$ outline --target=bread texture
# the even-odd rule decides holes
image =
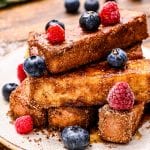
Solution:
[[[128,111],[118,111],[110,108],[109,105],[106,105],[99,109],[99,132],[101,139],[105,140],[106,141],[117,143],[128,143],[132,138],[132,137],[135,133],[141,120],[142,115],[143,115],[144,108],[144,104],[143,102],[135,105],[134,105],[133,109],[132,109]]]
[[[30,80],[26,79],[20,84],[22,85],[18,86],[16,90],[12,92],[11,96],[10,97],[10,108],[13,118],[14,119],[26,115],[31,115],[31,116],[33,119],[33,123],[35,128],[40,128],[47,127],[52,128],[56,130],[60,129],[60,130],[68,126],[75,125],[81,126],[81,127],[85,128],[89,128],[96,124],[97,124],[98,118],[98,108],[96,107],[64,107],[54,108],[44,109],[40,107],[33,106],[33,105],[28,102],[30,102],[29,95],[29,81]]]
[[[55,74],[68,71],[69,70],[90,63],[94,61],[100,60],[107,56],[113,48],[120,48],[125,49],[130,46],[147,38],[148,36],[147,30],[146,15],[140,12],[129,11],[125,10],[120,10],[121,18],[120,23],[113,26],[106,27],[102,26],[99,27],[98,31],[90,33],[84,31],[77,25],[72,25],[71,29],[65,29],[66,35],[66,39],[63,44],[58,45],[54,45],[50,44],[45,33],[41,33],[31,32],[29,35],[28,42],[30,51],[30,55],[34,55],[37,50],[38,55],[44,57],[48,69],[51,73]]]
[[[79,69],[72,72],[69,72],[65,74],[54,76],[47,76],[36,78],[29,77],[30,95],[30,99],[31,99],[30,103],[44,108],[66,106],[71,106],[75,107],[100,105],[106,103],[106,99],[109,91],[113,85],[119,82],[123,81],[128,83],[133,91],[136,99],[136,101],[143,101],[147,103],[149,102],[150,98],[150,60],[145,59],[133,60],[128,61],[125,68],[121,69],[115,69],[109,66],[107,62],[102,62],[90,65]]]

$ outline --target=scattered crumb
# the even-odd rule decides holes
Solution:
[[[40,138],[38,139],[34,139],[34,142],[37,143],[41,142],[43,140]]]
[[[36,128],[32,130],[36,133],[37,133],[41,130],[37,128]]]
[[[8,122],[11,124],[14,124],[14,121],[12,120]]]
[[[142,135],[139,131],[140,130],[137,130],[134,136],[134,139],[139,140],[141,139]]]
[[[115,143],[111,143],[106,141],[103,141],[103,145],[104,143],[109,149],[113,148],[117,148],[117,145]]]
[[[47,134],[46,138],[49,139],[49,136]]]
[[[98,130],[99,129],[95,128],[91,130],[90,135],[90,141],[91,145],[93,143],[102,143],[103,142],[100,137],[99,134]]]
[[[37,135],[39,135],[39,132],[34,133]]]
[[[6,116],[12,116],[13,115],[11,111],[8,111],[6,114]]]
[[[146,129],[150,129],[150,125],[146,127]]]
[[[40,135],[39,131],[40,132],[44,135],[45,135],[45,138],[48,139],[55,137],[58,138],[58,141],[61,142],[60,134],[60,130],[53,128],[45,128],[41,129],[34,129],[33,132],[34,130],[33,134],[38,135],[36,136]],[[106,142],[100,139],[100,137],[98,133],[98,129],[94,128],[95,129],[91,129],[90,136],[90,143],[89,147],[93,146],[92,145],[92,143],[102,143],[106,145],[109,149],[114,148],[118,147],[117,146],[117,145],[112,143]],[[150,124],[150,113],[145,113],[141,122],[141,127],[145,122],[149,122]],[[39,147],[41,140],[42,142],[42,138],[32,139],[31,140],[30,136],[28,136],[26,137],[29,142],[34,142],[38,144]],[[9,118],[10,116],[12,120],[8,122],[11,124],[15,123],[14,122],[14,117],[11,111],[8,111],[7,115]],[[133,137],[134,139],[139,140],[141,139],[142,135],[138,130]],[[149,124],[146,128],[146,129],[150,129],[150,125]]]
[[[108,143],[110,144],[106,145],[108,146],[108,148],[112,149],[113,148],[117,148],[117,145],[113,144]]]
[[[61,139],[59,137],[58,141],[61,142]]]

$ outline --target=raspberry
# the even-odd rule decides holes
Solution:
[[[32,131],[33,129],[33,121],[31,116],[27,115],[25,116],[24,116],[17,118],[15,122],[15,126],[17,133],[24,134],[26,134]]]
[[[65,39],[65,32],[63,28],[61,26],[57,25],[52,25],[54,26],[50,26],[47,31],[47,37],[50,43],[53,44],[58,44],[62,43]]]
[[[23,64],[19,64],[17,68],[17,76],[20,82],[22,82],[27,76],[23,68]]]
[[[114,25],[120,22],[120,14],[119,9],[116,2],[109,2],[105,3],[100,13],[99,12],[99,17],[100,15],[102,25],[106,26],[113,25]]]
[[[123,82],[119,82],[115,84],[110,91],[108,95],[107,100],[109,104],[110,107],[116,110],[127,110],[132,109],[134,104],[134,100],[135,98],[133,93],[131,89],[128,84],[129,83]]]

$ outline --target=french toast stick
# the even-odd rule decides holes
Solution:
[[[96,107],[60,107],[56,108],[49,108],[48,111],[48,120],[49,126],[58,129],[62,129],[68,126],[73,126],[77,125],[83,127],[83,128],[87,128],[92,127],[97,124],[98,118],[98,108]]]
[[[26,102],[29,101],[29,89],[30,91],[28,84],[28,80],[26,80],[22,82],[21,85],[16,88],[17,89],[13,91],[10,96],[10,108],[13,118],[14,119],[15,119],[22,116],[27,115],[31,115],[33,119],[34,128],[35,127],[42,127],[46,126],[47,122],[47,117],[46,113],[47,114],[45,110],[41,108],[37,108],[32,105],[30,105]]]
[[[128,60],[132,60],[141,59],[145,58],[143,57],[142,46],[141,48],[142,42],[139,42],[134,45],[130,46],[127,48],[125,50],[127,54]]]
[[[99,129],[100,138],[106,141],[117,143],[128,143],[132,138],[132,137],[135,133],[141,120],[142,114],[143,116],[144,106],[144,102],[139,103],[134,105],[133,109],[132,109],[128,111],[118,111],[110,108],[109,105],[106,105],[99,109],[99,124],[98,122]]]
[[[38,108],[33,105],[30,104],[29,93],[29,81],[27,80],[25,80],[17,89],[11,96],[10,101],[11,110],[12,110],[14,118],[20,117],[20,116],[29,114],[32,115],[34,121],[35,127],[41,127],[46,125],[49,124],[49,126],[57,129],[57,128],[61,129],[67,126],[72,125],[79,125],[85,128],[91,127],[97,120],[98,116],[97,118],[98,112],[97,114],[98,108],[88,107],[90,108],[84,107],[77,108],[73,107],[66,107],[52,108],[46,109]],[[143,57],[141,47],[141,43],[137,43],[137,44],[133,46],[128,48],[127,52],[129,60],[130,59],[139,59]],[[29,101],[28,105],[27,102],[27,101]],[[69,120],[68,118],[69,115]],[[41,118],[42,116],[42,120]]]
[[[41,34],[33,32],[29,34],[28,42],[31,56],[33,50],[37,49],[39,55],[44,57],[47,67],[50,72],[55,74],[58,73],[67,71],[73,68],[76,68],[82,65],[95,61],[99,60],[107,56],[113,48],[120,48],[124,49],[131,45],[132,45],[148,37],[147,29],[146,16],[144,13],[124,10],[120,10],[121,18],[121,22],[113,26],[106,27],[100,26],[97,32],[91,33],[83,31],[77,24],[72,26],[72,28],[70,29],[66,27],[66,39],[63,44],[57,45],[51,45],[47,39],[47,35],[44,33]]]
[[[68,106],[75,106],[73,107],[82,106],[91,106],[100,105],[106,103],[106,99],[109,91],[116,82],[124,81],[128,83],[133,91],[135,95],[136,101],[140,101],[149,102],[150,98],[150,60],[145,59],[133,60],[128,61],[124,69],[115,69],[110,67],[107,62],[102,62],[81,68],[72,72],[69,72],[65,74],[52,76],[47,76],[36,78],[29,77],[30,94],[31,104],[39,106],[45,108],[53,107]]]
[[[44,127],[49,127],[57,130],[58,129],[62,129],[68,126],[72,125],[76,125],[80,126],[84,128],[88,128],[91,127],[97,123],[98,119],[98,108],[96,107],[83,107],[79,108],[71,107],[65,107],[53,108],[45,109],[34,106],[26,102],[28,101],[29,102],[30,101],[29,96],[29,80],[27,79],[25,79],[21,84],[15,91],[13,91],[10,97],[10,108],[13,118],[14,119],[26,115],[31,115],[33,119],[34,128],[35,127],[39,128]]]
[[[130,46],[125,49],[123,50],[125,50],[127,54],[128,60],[131,60],[142,59],[143,57],[142,47],[141,46],[142,42],[139,42],[135,44]],[[37,48],[35,47],[31,47],[30,50],[30,56],[39,55],[38,52]],[[105,60],[106,60],[106,58],[102,59]]]

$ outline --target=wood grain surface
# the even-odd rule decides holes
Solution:
[[[78,19],[82,12],[84,11],[83,6],[84,0],[81,0],[81,4],[79,13],[74,15],[70,15],[65,12],[64,3],[63,5],[64,1],[62,0],[43,0],[39,1],[36,1],[20,5],[18,5],[14,7],[10,7],[6,9],[2,10],[0,10],[0,41],[9,42],[23,41],[27,39],[28,35],[29,32],[34,30],[35,31],[39,32],[44,31],[44,27],[47,22],[52,19],[57,19],[63,21],[66,25],[70,25],[73,21],[74,22],[78,23]],[[135,0],[118,0],[118,4],[119,3],[121,8],[123,8],[133,10],[144,11],[150,19],[150,5],[150,0],[144,0],[133,2]],[[148,20],[148,24],[150,30],[150,20],[149,18]],[[103,1],[104,0],[101,0],[101,6],[103,2]]]

